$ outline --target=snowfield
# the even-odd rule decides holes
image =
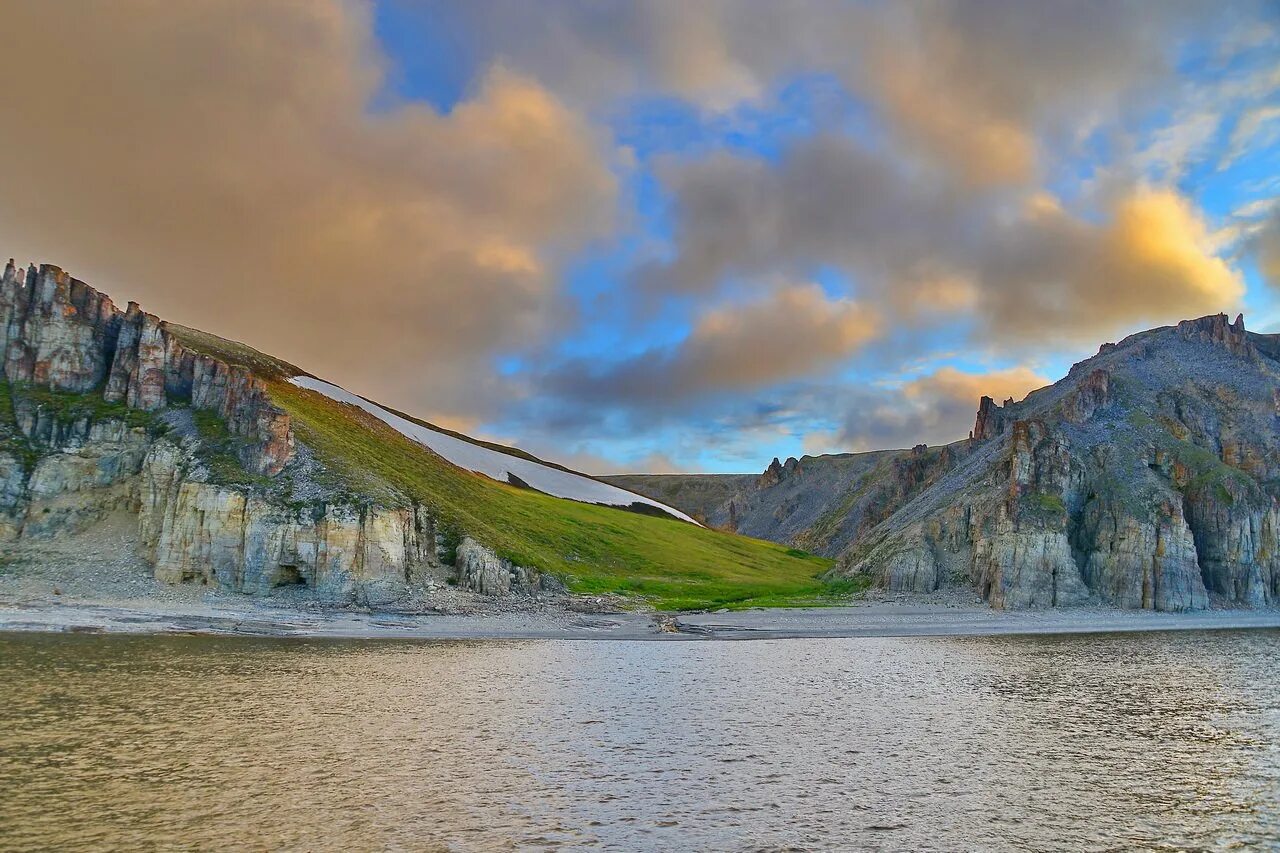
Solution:
[[[307,376],[296,376],[289,380],[292,384],[321,394],[333,400],[357,406],[390,426],[407,437],[425,446],[456,466],[505,482],[510,474],[534,489],[554,496],[589,503],[625,506],[638,502],[654,506],[679,519],[697,524],[691,517],[671,507],[648,498],[590,478],[489,449],[412,422],[338,386]]]

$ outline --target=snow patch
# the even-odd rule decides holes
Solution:
[[[531,488],[555,496],[583,502],[625,507],[637,502],[653,506],[679,519],[697,524],[692,518],[676,509],[643,496],[587,477],[493,450],[412,422],[338,386],[307,376],[296,376],[289,380],[292,384],[321,394],[333,400],[357,406],[390,426],[407,437],[425,446],[456,466],[485,475],[500,482],[509,482],[508,475],[513,475]]]

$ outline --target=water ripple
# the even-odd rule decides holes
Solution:
[[[736,643],[518,642],[367,643],[216,638],[0,635],[0,849],[466,850],[522,849],[911,850],[1011,850],[1248,849],[1280,846],[1280,631],[1046,637],[795,640]]]

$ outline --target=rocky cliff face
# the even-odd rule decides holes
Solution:
[[[1018,402],[981,398],[970,439],[942,447],[776,461],[750,485],[739,484],[708,517],[713,523],[840,558],[836,575],[868,575],[887,589],[924,593],[950,586],[970,587],[999,609],[1097,603],[1158,610],[1202,609],[1215,600],[1229,606],[1280,605],[1280,337],[1247,333],[1242,319],[1216,315],[1134,335],[1074,367],[1065,379]],[[681,494],[668,487],[663,498],[681,507]],[[643,491],[645,484],[633,476],[629,486]]]
[[[19,272],[11,258],[0,281],[0,343],[4,352],[4,377],[9,381],[77,393],[99,395],[108,403],[124,402],[132,409],[155,411],[177,402],[217,412],[234,434],[250,439],[241,448],[242,461],[250,470],[270,476],[280,472],[292,457],[294,440],[288,417],[270,403],[262,380],[244,368],[187,350],[160,320],[131,302],[123,313],[105,296],[51,264]]]
[[[131,303],[121,312],[108,297],[50,265],[19,271],[11,261],[0,281],[0,342],[3,354],[0,402],[0,542],[53,536],[87,527],[120,509],[137,515],[139,553],[154,566],[157,579],[174,583],[200,583],[249,594],[266,594],[279,587],[304,586],[316,601],[380,606],[406,605],[445,582],[491,595],[554,589],[554,581],[504,561],[470,538],[453,550],[427,509],[406,499],[393,506],[376,505],[318,485],[316,466],[294,436],[289,416],[271,403],[265,381],[250,368],[190,349],[166,324]],[[229,447],[241,472],[231,483],[216,475],[209,460]],[[197,424],[202,413],[213,415],[232,438],[213,447]]]
[[[1180,610],[1205,608],[1214,597],[1227,604],[1256,606],[1280,602],[1280,539],[1276,539],[1280,472],[1279,363],[1261,353],[1271,342],[1218,315],[1136,335],[1075,366],[1064,380],[1017,403],[982,400],[971,440],[971,462],[942,479],[843,554],[841,573],[870,574],[891,588],[927,591],[951,583],[970,583],[996,607],[1050,606],[1097,601],[1129,608]]]

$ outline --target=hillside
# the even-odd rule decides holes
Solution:
[[[623,474],[600,476],[601,480],[671,506],[677,506],[701,523],[721,529],[730,527],[726,513],[730,499],[756,482],[758,477],[752,474]]]
[[[123,514],[137,527],[136,552],[163,582],[200,584],[257,595],[272,595],[282,587],[316,602],[399,608],[431,607],[433,591],[449,586],[489,595],[617,594],[665,609],[821,601],[829,586],[819,579],[832,562],[779,545],[698,527],[667,506],[517,451],[470,439],[358,398],[288,363],[205,332],[163,322],[132,303],[122,312],[103,294],[50,265],[19,271],[11,262],[0,282],[0,323],[5,353],[0,395],[0,547],[83,533]]]
[[[699,484],[691,501],[677,489],[662,489],[663,500],[703,512],[709,522],[838,558],[837,576],[870,579],[889,589],[923,593],[947,587],[970,587],[996,607],[1007,608],[1096,603],[1161,610],[1203,609],[1211,604],[1263,607],[1280,601],[1280,336],[1249,334],[1240,319],[1215,315],[1133,335],[1074,366],[1064,379],[1017,402],[981,400],[971,438],[939,448],[776,461],[752,483]],[[655,495],[663,479],[630,477],[628,487]],[[729,495],[718,507],[702,510],[701,495],[719,488]]]

